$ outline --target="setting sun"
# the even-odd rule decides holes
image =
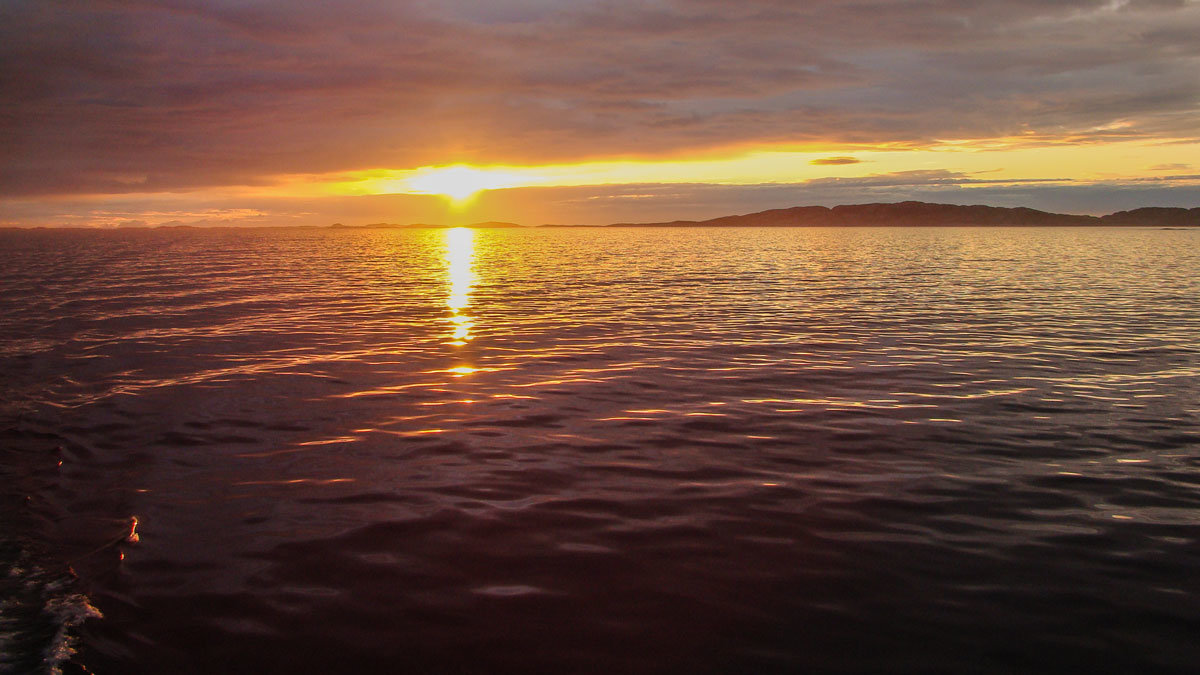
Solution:
[[[415,171],[414,175],[402,181],[407,190],[413,193],[443,195],[455,202],[465,202],[481,191],[529,184],[529,178],[509,172],[481,169],[460,165],[447,167],[424,167]]]

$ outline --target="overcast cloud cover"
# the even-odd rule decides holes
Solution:
[[[1200,3],[1193,0],[919,1],[634,0],[351,0],[335,3],[249,0],[97,0],[74,2],[1,0],[0,10],[0,193],[9,221],[67,208],[33,198],[87,194],[129,194],[269,183],[277,175],[473,162],[548,163],[619,157],[647,158],[779,143],[903,144],[918,147],[938,139],[1025,136],[1028,143],[1200,138]],[[795,203],[821,203],[833,185],[810,185],[808,193],[796,190]],[[1143,187],[1142,197],[1169,189],[1165,183]],[[1196,173],[1186,164],[1163,172]],[[1171,200],[1195,203],[1196,189],[1185,196]]]

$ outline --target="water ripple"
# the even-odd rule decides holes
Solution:
[[[14,589],[0,624],[1,672],[20,672],[57,648],[44,671],[70,663],[99,673],[302,672],[999,672],[1088,668],[1108,672],[1187,672],[1200,658],[1193,639],[1200,626],[1200,477],[1200,248],[1182,232],[1127,229],[707,229],[0,232],[0,408],[6,589]],[[139,542],[122,539],[135,516]]]

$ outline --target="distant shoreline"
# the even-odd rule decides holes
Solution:
[[[1021,207],[1013,208],[976,205],[970,206],[907,201],[895,203],[875,203],[829,207],[807,206],[768,210],[749,214],[727,216],[700,221],[674,221],[655,223],[620,223],[613,226],[638,227],[756,226],[762,227],[799,226],[822,227],[923,227],[936,226],[965,227],[998,226],[1021,227],[1054,226],[1086,227],[1093,226],[1124,226],[1179,227],[1200,226],[1200,208],[1147,207],[1100,216],[1061,214]]]
[[[255,226],[178,224],[131,228],[106,228],[41,226],[0,228],[4,230],[106,230],[223,229],[320,229],[351,230],[376,229],[449,229],[457,227],[481,229],[703,227],[1079,227],[1118,226],[1180,228],[1200,227],[1200,207],[1145,207],[1098,216],[1053,213],[1022,207],[967,206],[914,201],[834,206],[800,206],[699,220],[679,220],[656,222],[624,222],[601,225],[551,224],[528,226],[510,222],[488,221],[466,225],[374,223],[355,225],[336,223],[327,226],[305,225],[261,225]]]

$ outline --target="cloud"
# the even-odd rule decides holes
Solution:
[[[1182,171],[1190,169],[1191,165],[1183,163],[1169,163],[1165,164],[1160,164],[1150,167],[1150,171]]]
[[[860,163],[862,161],[854,157],[844,156],[837,157],[831,157],[814,159],[810,163],[814,165],[847,165]]]
[[[334,4],[284,2],[100,0],[87,3],[6,3],[0,7],[1,195],[119,194],[263,184],[273,175],[466,162],[541,163],[623,156],[647,157],[774,143],[927,143],[940,139],[1028,136],[1043,142],[1195,137],[1200,3],[1163,0],[1115,4],[1098,0],[988,2],[857,0],[799,3],[781,0],[582,0],[404,1],[356,0]]]

